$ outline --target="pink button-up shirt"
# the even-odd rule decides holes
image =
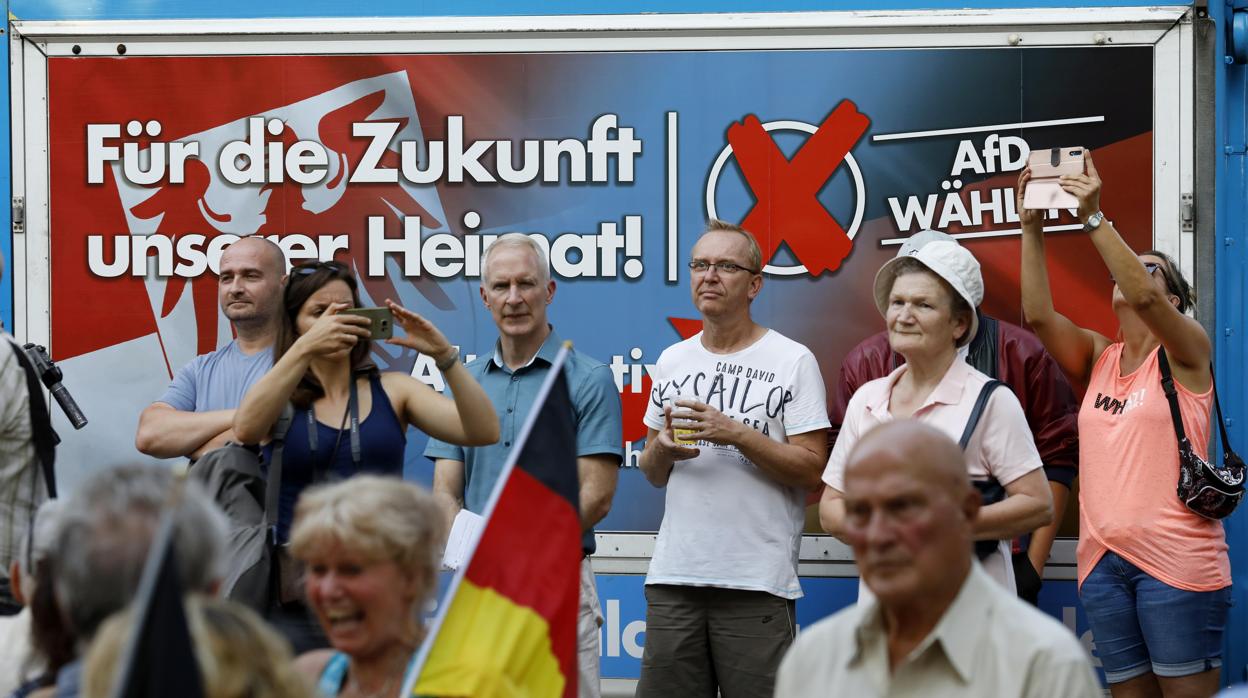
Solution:
[[[1020,403],[1010,390],[998,388],[989,398],[979,423],[966,448],[968,472],[972,480],[985,480],[993,476],[1004,486],[1041,467],[1042,463]],[[892,390],[909,366],[904,364],[885,377],[868,382],[859,388],[850,399],[842,427],[824,472],[823,481],[838,492],[844,492],[844,472],[849,455],[860,438],[876,426],[894,420],[889,407]],[[981,389],[991,379],[958,356],[923,404],[911,417],[943,432],[955,441],[959,441]],[[1003,541],[998,552],[983,561],[985,570],[1009,589],[1014,590],[1012,567],[1007,561],[1008,543]]]

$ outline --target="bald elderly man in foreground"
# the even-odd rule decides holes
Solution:
[[[961,449],[944,434],[914,420],[897,420],[870,431],[850,454],[845,475],[846,532],[862,578],[876,598],[847,608],[803,631],[785,657],[779,672],[775,695],[787,698],[824,697],[832,687],[843,696],[1037,696],[1094,697],[1102,694],[1087,655],[1070,630],[994,583],[974,558],[972,528],[980,506],[980,496],[969,482]]]

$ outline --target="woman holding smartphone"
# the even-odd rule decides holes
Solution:
[[[1229,603],[1230,569],[1222,523],[1193,514],[1176,495],[1179,453],[1168,402],[1162,390],[1159,355],[1163,351],[1173,373],[1183,424],[1197,454],[1206,458],[1212,400],[1211,342],[1201,325],[1185,313],[1194,302],[1191,289],[1170,257],[1154,250],[1137,256],[1100,211],[1101,182],[1090,154],[1084,150],[1085,173],[1060,177],[1061,188],[1078,198],[1078,216],[1115,282],[1111,302],[1120,326],[1115,340],[1077,325],[1054,309],[1046,267],[1041,211],[1022,208],[1030,171],[1023,170],[1016,189],[1023,234],[1021,280],[1024,317],[1073,382],[1089,386],[1080,410],[1080,534],[1077,555],[1080,595],[1113,696],[1211,696],[1218,688],[1222,635]]]
[[[293,266],[284,290],[282,318],[275,343],[273,368],[250,389],[235,414],[234,433],[241,443],[266,443],[288,402],[294,405],[294,414],[285,437],[281,465],[277,536],[280,545],[286,543],[295,504],[301,492],[313,482],[344,479],[361,472],[389,475],[402,475],[407,425],[411,425],[436,438],[466,446],[487,445],[498,440],[499,423],[491,401],[458,359],[458,352],[432,323],[388,300],[396,324],[407,336],[386,340],[392,344],[407,347],[434,358],[454,398],[441,395],[405,373],[378,371],[371,360],[370,320],[341,311],[360,305],[356,280],[349,268],[339,262],[317,262]],[[286,605],[298,606],[293,575],[282,570]],[[297,652],[309,649],[298,629],[285,633],[295,642]],[[295,607],[292,614],[299,620],[307,619],[306,609]],[[271,445],[265,448],[266,463],[271,461]],[[315,625],[304,624],[302,630],[315,629]],[[271,618],[284,631],[282,620]]]

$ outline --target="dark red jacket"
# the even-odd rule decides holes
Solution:
[[[998,320],[997,377],[1011,388],[1022,405],[1049,480],[1062,483],[1069,487],[1077,472],[1078,454],[1077,415],[1078,405],[1068,380],[1034,334],[1018,326]],[[828,411],[832,426],[829,432],[829,450],[834,445],[850,398],[856,389],[870,380],[886,376],[897,366],[904,363],[904,358],[892,351],[887,341],[887,332],[881,332],[863,341],[848,354],[842,363],[835,392],[831,397]],[[980,322],[980,330],[970,347],[973,354],[986,341],[988,322]]]

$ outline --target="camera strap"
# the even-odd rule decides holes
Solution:
[[[328,455],[323,472],[318,473],[318,469],[314,467],[313,472],[314,482],[327,479],[341,445],[342,436],[347,430],[349,418],[350,450],[353,464],[358,471],[361,461],[361,451],[359,427],[359,404],[357,378],[354,372],[352,372],[349,390],[348,405],[344,413],[332,451]],[[314,460],[318,449],[317,424],[313,407],[309,405],[306,414],[309,452]]]
[[[60,441],[50,423],[50,415],[39,378],[24,351],[14,341],[8,341],[25,373],[29,395],[29,411],[32,433],[32,439],[36,455],[41,464],[46,488],[49,498],[56,498],[57,494],[54,466],[55,462],[55,446]]]

